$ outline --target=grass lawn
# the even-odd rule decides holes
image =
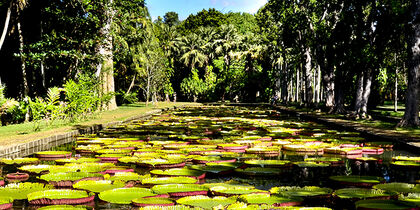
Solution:
[[[18,143],[22,143],[54,135],[71,131],[80,127],[84,127],[99,124],[103,124],[116,121],[122,121],[145,113],[157,109],[167,108],[175,106],[194,105],[200,105],[197,103],[187,103],[179,102],[175,103],[169,102],[159,102],[157,106],[150,105],[146,108],[144,103],[133,104],[120,106],[118,109],[111,111],[106,111],[98,113],[86,120],[74,123],[54,122],[50,125],[46,122],[42,122],[40,131],[34,131],[35,123],[31,122],[27,123],[4,126],[0,127],[0,147]]]

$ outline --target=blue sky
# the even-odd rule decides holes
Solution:
[[[241,12],[256,13],[260,7],[261,7],[269,0],[146,0],[146,4],[153,19],[154,20],[159,16],[163,17],[166,12],[173,11],[178,12],[180,20],[184,20],[191,14],[195,14],[203,9],[214,8],[225,13],[232,11],[233,12]]]

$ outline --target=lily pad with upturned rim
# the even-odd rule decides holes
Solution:
[[[36,209],[39,210],[55,210],[59,209],[62,210],[84,210],[88,209],[82,206],[78,206],[64,205],[50,205],[52,206],[47,206]]]
[[[390,198],[393,194],[387,193],[382,190],[375,189],[359,188],[345,188],[337,190],[332,194],[342,199],[358,199],[377,198]]]
[[[349,176],[330,176],[329,179],[340,183],[346,185],[356,186],[367,187],[374,186],[372,185],[383,183],[385,182],[385,179],[381,177],[371,176],[363,176],[351,175]]]
[[[254,166],[267,167],[289,167],[290,165],[290,161],[286,160],[246,160],[244,163],[248,165]]]
[[[379,210],[377,209],[386,210],[408,210],[415,209],[416,205],[405,202],[394,200],[377,200],[371,199],[369,200],[365,200],[357,201],[355,204],[357,209],[370,210]]]
[[[209,190],[208,187],[202,185],[196,184],[167,184],[163,185],[156,185],[151,188],[155,193],[160,194],[169,194],[170,196],[177,197],[195,195],[200,195],[207,194],[208,190]]]
[[[49,190],[39,191],[28,194],[28,200],[30,204],[37,205],[47,205],[68,204],[80,204],[90,202],[94,200],[95,194],[93,193],[87,193],[86,191],[80,190],[58,189],[51,189],[53,190]]]
[[[92,192],[99,193],[103,191],[119,188],[121,188],[125,186],[125,182],[121,181],[112,182],[111,180],[83,180],[73,184],[73,188],[78,189],[86,190]]]
[[[0,197],[11,197],[16,200],[22,200],[27,199],[27,195],[34,192],[46,190],[55,188],[52,185],[40,183],[22,182],[24,183],[12,183],[0,188]]]
[[[203,179],[205,176],[205,172],[201,171],[188,169],[184,168],[174,168],[176,169],[160,170],[154,170],[150,171],[151,174],[159,176],[179,176],[190,177],[194,177],[198,179]]]
[[[378,189],[384,190],[388,192],[407,193],[420,193],[420,185],[418,185],[406,183],[392,182],[394,183],[387,183],[374,185],[373,188]]]
[[[194,196],[184,197],[177,200],[177,203],[190,206],[203,208],[204,209],[212,209],[217,206],[222,206],[224,207],[231,204],[236,202],[236,198],[231,198],[221,197],[219,196],[211,198],[207,196],[200,195],[198,196]]]
[[[288,186],[284,186],[280,187],[274,187],[269,190],[273,194],[278,194],[282,196],[289,197],[311,197],[324,196],[328,196],[332,194],[333,190],[329,188],[323,188],[316,186],[306,186],[302,187]]]
[[[162,207],[173,206],[175,205],[174,201],[168,198],[135,198],[137,199],[133,199],[132,202],[135,206],[141,207],[152,206],[158,206]]]
[[[235,172],[241,174],[249,175],[254,176],[263,176],[278,175],[284,172],[283,170],[276,168],[266,168],[254,167],[250,167],[252,168],[239,169],[235,169]]]
[[[100,193],[99,194],[99,198],[104,201],[111,203],[120,204],[129,204],[131,203],[133,199],[147,197],[155,196],[158,194],[153,193],[153,191],[149,189],[133,187],[134,188],[120,188],[104,191]]]
[[[292,206],[299,205],[302,203],[303,199],[299,198],[290,198],[267,194],[246,194],[248,195],[243,195],[239,196],[238,200],[250,204],[264,204],[278,206]]]
[[[146,178],[142,180],[142,184],[145,185],[149,185],[166,184],[193,184],[197,183],[197,179],[189,177],[159,177],[157,178]]]
[[[0,159],[0,163],[10,165],[14,164],[19,165],[35,164],[39,163],[39,159],[37,158],[21,158],[9,159],[3,158],[5,159]]]

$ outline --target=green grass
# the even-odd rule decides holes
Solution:
[[[4,126],[0,127],[0,145],[5,146],[14,144],[27,142],[38,139],[58,134],[67,132],[81,128],[91,126],[97,124],[103,124],[118,121],[126,120],[134,116],[137,116],[153,110],[167,108],[175,106],[194,105],[199,105],[196,103],[185,103],[179,102],[175,103],[169,102],[160,102],[155,106],[150,104],[147,108],[144,103],[132,104],[120,106],[116,110],[97,113],[91,117],[82,121],[74,123],[70,123],[61,121],[56,121],[52,123],[41,122],[41,129],[38,131],[34,131],[35,123],[33,122]]]

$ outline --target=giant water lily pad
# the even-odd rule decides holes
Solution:
[[[104,201],[106,201],[110,203],[121,204],[129,204],[131,203],[133,199],[146,197],[155,196],[157,195],[150,190],[151,189],[132,187],[134,188],[120,188],[104,191],[99,194],[99,198]]]
[[[205,177],[205,172],[196,170],[186,169],[185,168],[179,169],[175,168],[177,169],[159,170],[154,170],[150,171],[151,174],[161,176],[181,176],[192,177],[196,177],[197,179],[201,179]]]
[[[20,200],[27,199],[27,195],[33,192],[41,191],[51,189],[53,189],[53,186],[48,184],[36,183],[25,182],[21,183],[12,183],[0,188],[0,197],[11,197],[16,200]]]
[[[196,184],[167,184],[163,185],[156,185],[151,188],[152,190],[158,194],[168,194],[176,197],[192,195],[198,195],[207,194],[208,188],[208,187],[202,185]]]
[[[104,191],[119,188],[121,188],[125,186],[125,182],[121,181],[112,182],[111,180],[83,180],[73,184],[73,188],[77,189],[86,190],[92,192],[98,193]]]
[[[415,209],[416,205],[405,202],[403,202],[395,200],[375,200],[369,199],[371,200],[365,200],[357,201],[355,204],[357,209],[371,210],[375,210],[379,209],[384,210],[391,210],[389,209],[396,210],[404,210]]]
[[[246,194],[248,195],[243,195],[239,196],[238,200],[250,204],[264,204],[278,206],[292,206],[301,204],[303,200],[300,198],[290,198],[267,194]]]
[[[64,205],[50,205],[52,206],[47,206],[36,209],[39,210],[55,210],[59,209],[62,210],[84,210],[88,209],[82,206],[78,206]]]
[[[336,181],[345,185],[360,186],[373,186],[373,185],[385,182],[384,178],[380,177],[372,176],[359,176],[352,175],[348,176],[331,176],[330,179],[334,181]]]
[[[387,183],[374,185],[373,188],[378,189],[384,190],[388,192],[407,193],[420,193],[420,185],[411,184],[405,183],[401,183],[395,182],[393,183]]]
[[[246,159],[245,164],[253,166],[268,167],[286,167],[290,166],[290,161],[286,160],[247,160]]]
[[[407,195],[401,195],[399,196],[399,200],[406,202],[407,202],[417,205],[415,206],[420,206],[420,193],[410,193]]]
[[[142,184],[145,185],[149,185],[166,184],[193,184],[197,183],[197,179],[189,177],[159,177],[157,178],[146,178],[142,180]]]
[[[115,176],[107,177],[109,176],[105,177],[105,178],[112,181],[126,181],[124,182],[133,181],[140,181],[144,179],[145,178],[150,178],[150,174],[144,175],[140,175],[136,173],[132,172],[118,172],[113,175]]]
[[[94,197],[94,193],[87,193],[86,191],[78,190],[60,189],[62,190],[53,189],[51,190],[47,190],[34,192],[27,195],[29,203],[31,204],[38,205],[46,205],[69,204],[80,204],[89,202],[93,201]]]
[[[325,196],[329,196],[333,191],[332,189],[328,188],[323,188],[316,186],[295,187],[287,186],[284,186],[280,187],[274,187],[269,190],[273,194],[278,194],[282,196],[291,197],[306,197]]]
[[[236,198],[216,197],[211,198],[207,196],[200,195],[198,196],[194,196],[184,197],[177,200],[177,203],[190,206],[203,208],[204,209],[213,209],[214,207],[219,206],[223,207],[231,204],[235,202],[236,202]]]
[[[22,158],[8,159],[2,158],[4,159],[0,159],[0,163],[10,165],[14,164],[19,165],[36,164],[40,161],[39,160],[38,158]]]
[[[258,193],[266,193],[268,194],[270,192],[266,191],[253,188],[255,187],[244,186],[227,185],[223,186],[219,186],[211,187],[210,190],[214,195],[227,196],[241,195],[245,194]]]
[[[161,207],[166,206],[164,207],[170,206],[174,206],[174,201],[168,198],[135,198],[137,199],[133,199],[132,202],[135,206],[143,207],[148,206],[159,206]]]
[[[102,160],[95,158],[69,158],[67,159],[58,159],[54,161],[58,164],[77,163],[87,163],[98,162]]]
[[[97,178],[102,179],[104,175],[97,173],[77,172],[70,172],[68,173],[51,173],[43,175],[42,174],[39,178],[46,181],[75,181],[87,178]]]
[[[345,188],[337,190],[332,194],[340,198],[345,199],[358,199],[377,198],[389,198],[389,197],[394,194],[387,193],[382,190],[375,189],[359,188]]]

